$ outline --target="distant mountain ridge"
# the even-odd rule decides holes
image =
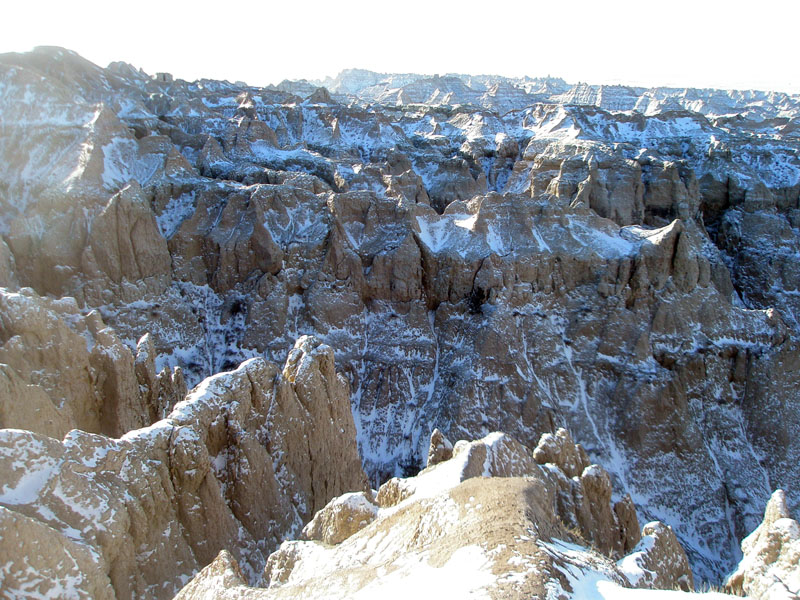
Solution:
[[[419,103],[434,105],[468,104],[502,112],[521,109],[535,103],[591,106],[614,111],[632,111],[650,114],[672,110],[689,110],[709,116],[718,116],[747,113],[765,118],[796,116],[796,108],[800,95],[766,91],[709,89],[590,84],[584,83],[570,84],[558,77],[526,77],[514,78],[492,75],[469,75],[453,73],[438,75],[379,73],[362,69],[345,69],[336,76],[318,80],[285,81],[274,88],[306,97],[317,87],[325,87],[335,96],[353,96],[363,101],[385,104],[398,103],[402,104]]]

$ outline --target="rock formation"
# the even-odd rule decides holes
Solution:
[[[430,77],[349,71],[322,82],[289,82],[263,89],[225,82],[154,77],[121,62],[103,69],[64,49],[39,48],[30,53],[0,55],[0,316],[0,424],[50,456],[66,456],[106,444],[130,453],[127,436],[172,415],[188,387],[253,358],[288,367],[265,393],[276,408],[273,437],[287,442],[314,423],[341,422],[348,393],[359,454],[372,488],[447,458],[446,444],[428,448],[433,429],[450,439],[473,439],[501,430],[531,449],[550,432],[541,460],[559,462],[559,427],[568,429],[582,448],[563,467],[617,508],[578,505],[572,524],[662,521],[673,529],[699,578],[719,582],[740,560],[739,540],[756,527],[771,490],[785,488],[787,508],[800,507],[799,341],[800,145],[796,125],[800,98],[778,93],[568,85],[563,80],[457,75]],[[302,451],[285,457],[293,488],[304,490],[293,532],[338,493],[360,489],[317,458],[341,461],[348,452],[311,435]],[[265,539],[260,556],[287,531],[279,519],[270,534],[228,548],[249,578],[254,564],[240,550]],[[628,553],[636,546],[632,537],[613,537],[605,528],[590,540],[605,552]],[[186,576],[213,558],[222,545],[197,550],[187,540],[182,573]],[[157,584],[154,570],[150,581],[112,584],[139,594]],[[333,350],[294,348],[303,335],[311,335]],[[311,385],[291,383],[312,354]],[[51,519],[0,501],[15,517]],[[319,401],[333,396],[338,413],[326,413]],[[406,487],[397,483],[382,494],[400,499]],[[586,468],[604,463],[607,476]],[[87,557],[70,548],[75,565]]]
[[[763,522],[747,537],[742,541],[743,558],[737,569],[726,581],[726,588],[736,595],[746,595],[753,599],[797,600],[800,596],[800,525],[792,518],[787,506],[784,490],[776,490],[767,504]]]
[[[112,329],[105,325],[98,311],[94,310],[83,313],[74,299],[69,297],[57,299],[39,296],[28,287],[14,293],[0,287],[0,359],[4,394],[0,397],[1,425],[5,428],[23,429],[60,439],[72,428],[115,436],[152,423],[145,399],[156,382],[155,375],[141,387],[134,371],[134,358]],[[185,392],[180,383],[180,376],[177,371],[174,375],[177,392]],[[171,379],[173,375],[162,373],[161,378]]]
[[[6,558],[4,592],[92,598],[171,597],[192,573],[210,562],[222,548],[229,548],[251,580],[256,579],[269,553],[287,536],[294,535],[332,496],[367,486],[357,453],[347,385],[334,371],[332,350],[309,337],[299,339],[281,374],[275,365],[258,358],[243,363],[237,370],[209,377],[189,393],[166,418],[116,439],[72,429],[61,442],[39,433],[9,429],[0,430],[0,471],[3,532],[0,554]]]
[[[348,494],[335,498],[316,514],[312,520],[303,528],[302,535],[304,539],[313,540],[318,540],[331,545],[339,543],[361,529],[375,519],[378,511],[378,506],[370,493],[358,492]]]
[[[452,444],[438,429],[434,429],[431,435],[429,448],[426,466],[431,466],[450,459],[453,453],[453,448]]]

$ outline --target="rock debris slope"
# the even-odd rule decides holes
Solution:
[[[613,501],[629,493],[642,521],[661,520],[674,528],[698,577],[719,581],[740,559],[739,541],[760,523],[762,507],[774,489],[785,488],[787,506],[798,509],[800,398],[798,336],[800,332],[800,170],[797,96],[775,93],[569,85],[558,79],[398,75],[348,71],[327,82],[287,82],[265,89],[204,79],[193,83],[148,75],[122,62],[99,68],[66,49],[40,48],[30,53],[0,55],[0,285],[5,286],[0,307],[1,425],[59,439],[71,429],[118,438],[167,417],[188,386],[255,357],[283,365],[298,338],[310,334],[329,346],[348,384],[359,453],[373,488],[390,477],[412,475],[422,466],[434,427],[452,439],[476,439],[498,429],[534,448],[542,434],[566,425],[593,461],[606,465],[614,484]],[[301,511],[304,519],[342,487],[320,491],[312,468],[314,502]],[[186,562],[187,574],[217,553],[215,549]],[[60,457],[72,435],[42,451]]]

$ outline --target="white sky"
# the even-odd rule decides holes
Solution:
[[[559,76],[571,83],[579,82],[760,89],[800,92],[799,40],[800,0],[762,0],[745,2],[708,0],[645,0],[587,1],[583,0],[473,1],[402,0],[388,1],[239,1],[105,0],[4,0],[0,12],[0,52],[28,50],[37,45],[66,46],[101,66],[120,59],[151,73],[166,71],[188,80],[203,77],[244,81],[255,86],[276,83],[284,79],[319,78],[353,67],[389,72],[500,74],[504,75]]]

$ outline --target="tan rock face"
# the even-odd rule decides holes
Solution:
[[[778,599],[795,600],[800,597],[800,527],[787,508],[784,490],[776,490],[768,502],[762,524],[742,541],[741,548],[744,555],[735,572],[726,579],[725,588],[732,593],[759,599],[773,598]]]
[[[622,499],[614,504],[613,508],[618,520],[622,534],[623,541],[622,552],[626,554],[632,551],[635,546],[639,543],[641,536],[639,529],[639,522],[636,513],[636,508],[629,494],[626,494]]]
[[[124,279],[133,282],[159,276],[163,281],[170,276],[171,264],[166,242],[159,231],[149,203],[142,193],[140,186],[134,182],[112,197],[97,217],[93,221],[89,241],[93,258],[100,270],[110,278],[112,282],[119,284]]]
[[[18,283],[16,278],[14,257],[4,240],[0,239],[0,287],[10,288],[14,289],[18,287]]]
[[[452,458],[453,448],[452,444],[437,428],[431,434],[431,436],[426,466],[432,466],[438,463]]]
[[[349,400],[349,387],[345,379],[335,371],[333,350],[312,337],[305,336],[298,340],[288,357],[281,376],[276,383],[275,404],[270,411],[269,434],[269,448],[277,448],[288,471],[293,485],[309,492],[301,512],[303,523],[309,519],[341,490],[369,489],[354,442],[356,437]]]
[[[17,592],[30,596],[37,594],[86,599],[111,599],[116,597],[108,577],[89,548],[68,538],[37,519],[29,517],[0,505],[0,524],[3,529],[2,549],[5,557],[12,559],[6,563],[8,570],[3,579],[4,592],[11,594]]]
[[[87,431],[116,435],[150,423],[134,373],[133,357],[112,330],[107,328],[96,311],[83,316],[73,298],[54,300],[40,297],[28,288],[16,293],[0,290],[0,361],[3,365],[5,393],[0,398],[4,416],[3,426],[40,432],[60,439],[70,429],[77,427]]]
[[[346,387],[334,372],[332,350],[307,337],[299,341],[281,376],[275,366],[259,358],[247,362],[234,372],[220,374],[199,384],[165,419],[116,439],[74,430],[61,442],[34,433],[9,430],[0,431],[0,472],[5,483],[1,500],[17,529],[22,527],[36,538],[24,538],[27,544],[49,544],[35,573],[26,570],[22,562],[10,566],[12,572],[26,573],[33,587],[52,592],[71,580],[81,594],[114,597],[171,597],[187,576],[213,560],[220,548],[230,548],[252,580],[261,568],[268,552],[289,533],[298,532],[316,508],[323,506],[331,496],[366,485],[358,456]],[[72,556],[91,556],[93,567],[77,582],[70,579],[68,567]],[[3,536],[3,554],[24,562],[27,558],[13,550],[24,535]]]
[[[51,398],[41,386],[28,384],[11,366],[4,364],[0,364],[0,426],[4,428],[24,429],[37,432],[47,436],[59,439],[63,437],[69,429],[72,423],[71,414],[66,416],[57,407]]]

